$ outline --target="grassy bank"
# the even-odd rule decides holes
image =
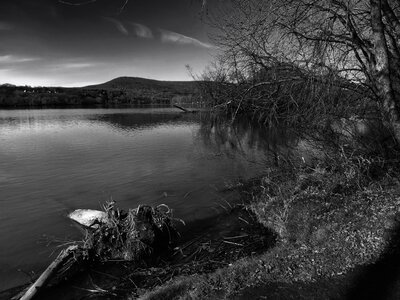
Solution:
[[[328,299],[339,290],[335,297],[344,298],[349,296],[361,277],[365,275],[361,266],[375,265],[388,257],[395,260],[397,226],[400,215],[400,190],[395,161],[390,162],[376,156],[354,155],[340,151],[333,157],[320,161],[312,167],[303,167],[274,170],[269,170],[259,183],[246,191],[251,199],[247,206],[257,217],[258,221],[278,234],[279,240],[275,248],[256,256],[243,258],[234,263],[215,272],[175,278],[153,291],[142,294],[142,299],[189,299],[256,298],[262,296],[281,298]],[[398,272],[391,268],[385,273]]]

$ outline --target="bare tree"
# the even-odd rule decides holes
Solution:
[[[212,12],[210,22],[215,31],[214,40],[223,51],[224,60],[232,69],[231,74],[237,74],[235,79],[238,83],[245,78],[254,78],[254,74],[263,69],[270,69],[272,65],[287,64],[299,69],[293,73],[295,81],[302,75],[313,76],[314,80],[326,81],[328,77],[332,84],[348,89],[359,89],[360,85],[365,88],[363,93],[376,99],[380,106],[383,117],[393,123],[399,123],[400,92],[400,2],[393,0],[258,0],[231,0],[229,9]]]

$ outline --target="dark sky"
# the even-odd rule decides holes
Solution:
[[[211,58],[211,54],[215,52],[215,48],[208,40],[206,26],[200,21],[201,7],[201,0],[129,0],[121,12],[125,0],[90,0],[84,5],[63,4],[63,0],[0,0],[0,84],[9,83],[20,85],[79,86],[106,81],[119,76],[133,76],[167,80],[191,80],[184,66],[189,63],[196,72],[200,72]],[[70,3],[81,3],[85,0],[64,0]]]

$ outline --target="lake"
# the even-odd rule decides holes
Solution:
[[[239,196],[233,192],[222,192],[241,179],[246,179],[259,175],[275,158],[268,149],[286,148],[282,134],[265,131],[249,130],[249,126],[230,126],[208,121],[206,114],[183,114],[174,108],[126,108],[122,109],[56,109],[0,110],[0,235],[1,241],[0,264],[0,291],[29,281],[31,275],[40,273],[61,249],[55,247],[81,238],[81,234],[66,216],[68,212],[78,208],[99,209],[104,202],[113,198],[121,209],[135,208],[140,204],[157,205],[163,203],[173,209],[174,215],[188,222],[215,214],[228,202],[236,202]]]

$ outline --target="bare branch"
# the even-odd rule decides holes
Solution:
[[[91,0],[75,3],[67,1],[62,0],[58,0],[58,2],[64,4],[68,5],[77,6],[85,5],[97,2],[97,0]]]
[[[123,4],[120,9],[119,13],[123,13],[122,12],[125,8],[129,1],[130,0],[125,0]]]
[[[400,3],[396,0],[267,0],[231,0],[228,8],[217,11],[210,24],[215,29],[214,41],[222,51],[216,76],[233,85],[230,89],[231,93],[222,94],[235,116],[241,111],[266,108],[270,111],[284,110],[292,105],[296,106],[301,96],[307,104],[307,93],[318,92],[313,95],[315,102],[328,101],[323,106],[334,98],[323,100],[323,95],[335,90],[340,100],[342,92],[352,95],[360,94],[363,100],[366,95],[371,98],[384,98],[391,93],[382,93],[384,86],[388,87],[392,84],[397,96],[396,103],[388,105],[385,109],[395,111],[394,107],[400,107],[400,16]],[[271,84],[299,74],[304,78],[304,83],[280,83],[286,88],[272,98],[268,93]],[[294,70],[283,70],[281,66],[292,66]],[[264,117],[270,113],[265,111],[259,113]],[[299,92],[290,95],[291,90],[295,91],[300,90],[303,94]],[[370,14],[374,8],[377,14]],[[356,93],[345,92],[347,89]]]
[[[59,3],[72,6],[81,6],[90,4],[95,3],[98,1],[96,0],[90,0],[74,3],[76,2],[72,2],[63,0],[58,0]],[[127,5],[129,1],[130,0],[124,0],[123,4],[122,5],[119,9],[118,14],[121,14]]]

